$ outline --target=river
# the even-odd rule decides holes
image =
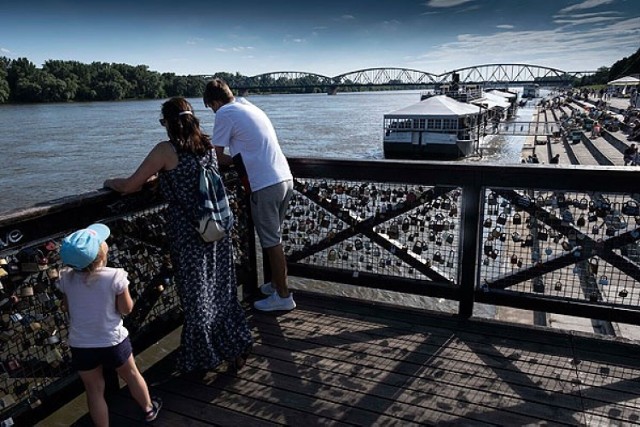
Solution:
[[[105,178],[130,174],[154,145],[166,137],[165,129],[158,124],[160,108],[163,100],[141,100],[137,101],[20,105],[0,105],[0,121],[2,128],[0,135],[0,172],[1,193],[0,213],[67,196],[88,192],[100,188]],[[420,101],[420,90],[353,93],[289,95],[249,95],[247,99],[262,108],[270,117],[276,129],[285,155],[295,157],[349,158],[358,159],[382,159],[382,123],[384,114]],[[486,156],[478,161],[505,163],[519,163],[524,137],[496,137],[487,142]],[[211,134],[214,118],[213,112],[204,108],[201,98],[190,99],[204,130]],[[516,120],[528,120],[532,113],[532,108],[522,108]]]

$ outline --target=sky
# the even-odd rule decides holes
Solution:
[[[430,0],[249,0],[220,2],[215,0],[110,0],[5,0],[0,5],[0,55],[11,59],[26,58],[40,68],[46,60],[72,60],[84,63],[101,62],[146,65],[153,71],[174,73],[178,75],[209,75],[219,72],[238,73],[247,76],[284,71],[308,72],[331,77],[366,68],[391,67],[408,68],[437,74],[474,65],[503,63],[540,65],[567,71],[592,71],[632,55],[640,48],[640,0]]]

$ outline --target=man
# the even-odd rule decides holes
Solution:
[[[280,147],[273,125],[265,113],[257,107],[244,99],[236,99],[225,81],[221,79],[215,79],[207,83],[203,97],[204,105],[215,113],[215,119],[212,139],[220,165],[243,164],[245,169],[251,194],[250,200],[252,216],[261,245],[267,256],[271,272],[271,281],[262,285],[260,289],[268,297],[254,303],[255,308],[262,311],[292,310],[296,305],[288,288],[286,260],[282,244],[282,225],[289,202],[293,194],[293,178],[286,159]],[[225,146],[229,148],[230,156],[224,153]]]

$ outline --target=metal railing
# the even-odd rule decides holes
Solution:
[[[640,215],[633,168],[524,165],[484,165],[454,162],[359,161],[289,158],[295,178],[295,191],[282,232],[290,275],[457,301],[460,317],[471,317],[476,302],[640,325],[640,300],[638,250]],[[67,319],[59,307],[60,296],[54,287],[60,266],[56,248],[66,233],[99,220],[112,227],[110,264],[128,270],[136,309],[126,320],[137,352],[178,325],[181,316],[163,229],[164,204],[151,189],[128,197],[101,191],[0,216],[0,280],[2,284],[0,338],[0,420],[32,418],[62,402],[56,398],[78,380],[70,367],[66,337]],[[246,297],[257,291],[257,255],[246,197],[232,171],[225,180],[238,221],[233,236],[238,283]]]

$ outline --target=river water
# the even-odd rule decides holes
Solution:
[[[1,192],[0,213],[67,196],[88,192],[100,188],[105,178],[130,174],[154,145],[167,137],[164,129],[159,125],[158,120],[162,100],[143,100],[137,101],[22,105],[0,105],[0,174]],[[421,91],[388,91],[384,92],[340,93],[334,96],[323,94],[285,95],[250,95],[248,99],[263,109],[273,121],[285,155],[293,157],[311,157],[365,159],[382,159],[382,123],[384,114],[419,101]],[[488,155],[478,161],[505,163],[518,163],[524,137],[495,137],[486,143]],[[211,133],[215,116],[203,107],[202,99],[190,99],[205,131]],[[532,108],[519,109],[520,117],[515,120],[528,120],[531,116]]]

